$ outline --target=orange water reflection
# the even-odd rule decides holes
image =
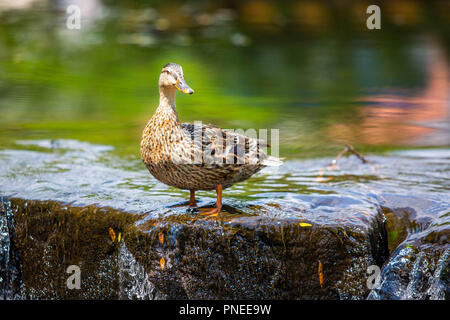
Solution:
[[[427,63],[427,75],[426,86],[420,90],[392,90],[400,93],[396,94],[382,92],[378,94],[366,96],[357,101],[368,104],[358,109],[357,119],[361,121],[357,124],[340,124],[332,125],[329,130],[335,140],[341,143],[348,142],[378,145],[450,145],[450,98],[449,93],[450,83],[449,79],[450,75],[448,62],[444,52],[437,44],[431,43]]]

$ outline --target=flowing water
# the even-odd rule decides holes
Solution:
[[[450,189],[449,149],[427,149],[412,151],[396,151],[383,156],[370,156],[370,163],[364,164],[356,157],[342,158],[333,166],[329,158],[321,158],[297,161],[289,160],[282,167],[266,168],[251,179],[231,187],[224,192],[225,212],[265,216],[302,218],[315,223],[352,222],[363,219],[378,205],[395,206],[408,206],[416,208],[420,219],[425,219],[423,229],[430,220],[439,219],[440,223],[448,223],[448,212],[450,205],[447,195]],[[19,149],[0,151],[0,164],[4,169],[0,177],[3,195],[36,200],[55,200],[75,206],[95,205],[144,214],[147,218],[186,213],[186,208],[171,208],[171,206],[185,202],[188,198],[189,192],[167,186],[153,178],[140,160],[123,159],[115,155],[111,146],[95,145],[74,140],[26,140],[17,142]],[[197,192],[199,206],[214,206],[215,200],[213,192]]]

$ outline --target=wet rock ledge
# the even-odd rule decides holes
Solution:
[[[375,207],[372,214],[357,223],[352,222],[323,224],[291,218],[272,218],[256,215],[226,214],[222,217],[205,218],[193,213],[149,218],[143,215],[94,206],[72,207],[58,202],[0,198],[0,298],[45,299],[365,299],[369,293],[367,286],[367,266],[376,264],[381,267],[389,254],[382,210]],[[70,275],[65,270],[71,265],[78,265],[81,271],[81,289],[68,289],[66,283]]]
[[[394,196],[386,196],[390,207],[383,207],[387,221],[386,225],[388,236],[391,255],[382,268],[379,280],[375,285],[367,299],[384,299],[446,300],[450,300],[450,247],[448,243],[450,236],[449,222],[450,212],[445,212],[440,206],[436,207],[432,201],[425,202],[424,200],[415,197],[401,198]],[[423,214],[420,204],[425,204],[428,211],[443,212],[443,214],[434,214],[432,218]]]

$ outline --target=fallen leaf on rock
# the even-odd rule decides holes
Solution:
[[[116,235],[113,229],[110,227],[108,231],[109,231],[109,234],[111,238],[112,242],[114,242],[116,238]]]
[[[320,260],[318,262],[318,271],[320,286],[323,287],[323,266]]]
[[[164,270],[165,266],[165,260],[166,259],[162,258],[160,260],[160,265],[162,270]]]
[[[301,227],[311,227],[312,225],[308,223],[306,223],[300,222],[299,225]]]

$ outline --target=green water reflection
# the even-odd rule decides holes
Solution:
[[[383,30],[370,31],[365,28],[365,6],[356,1],[340,6],[312,1],[291,1],[278,3],[269,1],[192,1],[188,3],[155,1],[129,1],[119,4],[108,1],[31,1],[16,3],[0,2],[0,149],[15,148],[15,141],[26,139],[73,139],[114,146],[120,156],[139,157],[139,140],[143,128],[158,104],[157,80],[162,66],[168,62],[176,62],[183,66],[187,81],[197,92],[191,96],[177,96],[178,113],[182,121],[190,122],[198,120],[227,128],[276,128],[280,130],[280,153],[282,157],[293,158],[334,155],[341,150],[343,143],[352,143],[365,152],[407,147],[446,146],[450,145],[449,118],[448,16],[446,3],[405,1],[382,4]],[[83,13],[81,30],[69,30],[66,26],[66,6],[78,2]]]

